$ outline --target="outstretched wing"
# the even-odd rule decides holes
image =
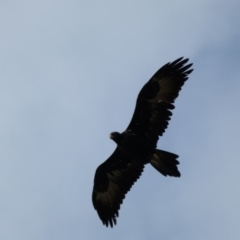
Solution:
[[[126,194],[130,189],[134,183],[140,176],[144,168],[144,164],[143,164],[132,157],[124,155],[118,147],[117,147],[111,156],[102,164],[98,167],[95,174],[93,191],[92,196],[93,205],[97,212],[104,225],[113,227],[114,224],[116,224],[116,220],[120,206]]]
[[[173,104],[178,95],[180,90],[184,83],[188,79],[188,75],[194,70],[189,68],[193,65],[191,64],[186,65],[188,59],[180,58],[171,63],[168,63],[158,70],[152,77],[144,86],[141,90],[138,96],[134,113],[131,122],[125,131],[130,131],[137,134],[146,136],[150,139],[156,144],[158,137],[162,135],[167,127],[169,121],[172,114],[170,110],[174,109]]]

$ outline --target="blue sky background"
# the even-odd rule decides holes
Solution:
[[[188,0],[168,1],[144,0],[134,1],[95,1],[54,0],[24,1],[1,1],[0,16],[0,113],[0,240],[11,240],[130,239],[200,240],[205,239],[217,240],[240,239],[239,221],[240,213],[240,146],[240,64],[240,1],[229,1],[203,0],[198,2]],[[137,95],[144,83],[164,64],[181,56],[188,57],[194,64],[194,71],[180,93],[170,125],[158,144],[159,148],[179,155],[181,178],[163,177],[150,166],[146,167],[142,176],[128,194],[121,208],[117,226],[112,229],[103,226],[92,206],[91,197],[95,169],[115,150],[115,143],[108,138],[111,131],[123,131],[131,119]]]

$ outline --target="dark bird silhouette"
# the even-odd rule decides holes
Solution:
[[[132,186],[140,176],[144,169],[145,164],[149,163],[158,171],[165,176],[181,177],[177,167],[179,163],[177,160],[178,155],[161,150],[156,149],[159,136],[162,136],[167,126],[172,114],[170,110],[174,109],[173,103],[182,87],[188,76],[194,70],[189,68],[193,65],[191,64],[186,65],[188,59],[180,58],[171,63],[168,63],[158,70],[148,82],[142,88],[138,96],[134,113],[131,122],[125,131],[121,133],[116,132],[110,133],[110,138],[118,144],[112,155],[103,163],[98,167],[95,174],[93,191],[92,196],[93,205],[104,225],[113,227],[118,216],[118,212],[125,196]]]

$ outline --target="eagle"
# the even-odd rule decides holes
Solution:
[[[117,132],[111,132],[110,137],[117,145],[115,150],[110,157],[97,168],[95,173],[93,190],[92,195],[92,200],[94,208],[97,212],[101,220],[104,225],[113,227],[117,222],[116,220],[119,214],[120,206],[127,193],[143,172],[145,165],[150,163],[158,172],[165,176],[180,177],[180,173],[177,167],[179,163],[177,159],[178,155],[165,151],[157,149],[157,144],[158,140],[164,133],[172,116],[173,104],[188,76],[193,70],[191,68],[192,64],[187,64],[189,60],[182,57],[161,67],[143,87],[139,93],[136,102],[136,106],[131,120],[126,130],[121,133]]]

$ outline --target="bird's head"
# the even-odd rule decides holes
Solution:
[[[110,139],[111,139],[117,143],[117,144],[120,143],[121,138],[121,134],[117,132],[112,132],[110,135]]]

